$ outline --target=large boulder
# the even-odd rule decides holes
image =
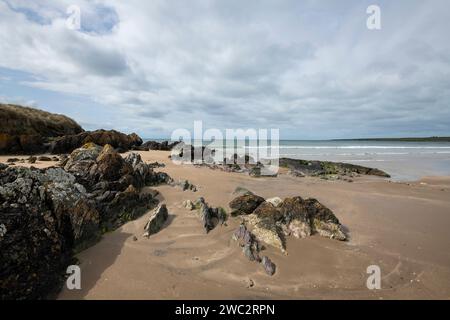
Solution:
[[[230,204],[231,207],[243,215],[243,220],[252,226],[252,232],[258,240],[276,248],[286,253],[286,236],[293,236],[297,238],[305,238],[314,234],[342,241],[347,240],[347,236],[340,222],[331,210],[315,199],[304,199],[300,197],[286,198],[280,203],[279,198],[268,201],[251,193],[247,193],[234,199]],[[255,202],[261,203],[253,210]],[[245,203],[253,204],[251,206]]]
[[[84,187],[76,183],[74,177],[59,168],[43,170],[20,168],[9,168],[0,171],[0,226],[3,231],[0,237],[1,260],[0,265],[0,299],[30,299],[45,298],[62,280],[62,272],[70,262],[74,250],[85,247],[86,243],[90,243],[98,237],[99,219],[99,213],[93,204],[87,197]]]
[[[47,147],[46,143],[50,138],[68,135],[74,135],[83,132],[83,129],[73,120],[65,116],[51,113],[36,109],[10,104],[0,104],[0,119],[2,119],[2,124],[0,127],[0,154],[32,154],[45,152]]]
[[[124,152],[133,149],[133,148],[142,144],[142,139],[137,134],[133,133],[128,135],[114,130],[98,130],[90,132],[84,132],[73,135],[68,135],[55,139],[50,146],[49,152],[53,154],[69,153],[78,148],[79,148],[88,143],[93,143],[100,146],[104,146],[108,144],[119,151]]]

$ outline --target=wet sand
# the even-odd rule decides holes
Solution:
[[[163,162],[167,166],[156,170],[166,172],[176,180],[187,179],[199,188],[197,192],[183,191],[178,187],[165,186],[155,187],[160,193],[160,201],[167,204],[170,216],[164,228],[148,239],[141,237],[149,213],[104,236],[99,243],[77,255],[82,271],[82,291],[62,289],[58,299],[450,299],[450,232],[450,177],[429,177],[417,182],[397,183],[378,178],[359,177],[352,183],[341,181],[327,181],[315,178],[297,178],[282,174],[275,178],[253,178],[244,174],[230,173],[185,165],[177,166],[168,159],[169,151],[140,152],[145,162]],[[208,234],[203,231],[201,220],[197,214],[182,207],[182,201],[203,196],[211,206],[228,208],[228,203],[233,197],[232,193],[237,186],[244,187],[263,197],[283,197],[293,196],[314,197],[331,209],[350,233],[350,242],[341,242],[316,236],[305,239],[288,238],[286,255],[268,246],[265,252],[277,266],[276,275],[268,277],[260,265],[247,260],[238,246],[230,238],[239,223],[239,219],[230,218],[226,226],[219,226]],[[367,275],[366,270],[369,265],[378,265],[381,269],[381,290],[368,290],[366,286]],[[34,167],[43,167],[55,164],[37,162]],[[1,163],[10,157],[0,157]],[[250,278],[255,285],[249,288]],[[135,235],[139,240],[133,241]]]

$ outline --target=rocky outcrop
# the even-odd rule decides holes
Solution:
[[[73,135],[68,135],[54,139],[51,143],[48,151],[53,154],[60,154],[69,153],[78,148],[79,148],[88,143],[93,143],[100,146],[110,145],[121,153],[132,149],[142,144],[142,139],[137,134],[133,133],[128,135],[114,130],[97,130],[90,132],[84,132]]]
[[[109,144],[102,148],[93,144],[88,144],[76,150],[62,163],[63,167],[43,169],[13,168],[0,166],[0,280],[0,299],[34,299],[45,298],[61,282],[61,275],[71,260],[74,253],[95,243],[104,232],[115,229],[126,222],[136,218],[158,203],[153,194],[141,191],[143,187],[160,183],[171,179],[167,175],[155,172],[135,154],[131,154],[124,159]]]
[[[389,178],[390,175],[378,169],[365,167],[346,163],[339,163],[324,161],[313,161],[301,160],[286,158],[280,158],[279,163],[280,167],[285,167],[290,169],[290,175],[301,177],[306,176],[344,176],[367,175],[371,175]]]
[[[72,256],[72,251],[78,246],[83,247],[84,243],[94,241],[98,234],[100,215],[95,206],[87,197],[86,192],[83,186],[75,182],[75,178],[60,168],[42,171],[36,169],[10,168],[0,172],[0,225],[4,226],[5,231],[0,240],[1,261],[0,266],[0,299],[32,299],[43,298],[55,288],[61,280],[61,272],[69,263]]]
[[[134,149],[142,151],[156,150],[163,151],[171,151],[174,147],[180,143],[181,142],[174,142],[170,143],[167,141],[160,142],[154,141],[148,141],[137,147]]]
[[[232,200],[229,204],[230,208],[233,210],[231,214],[233,216],[243,215],[250,214],[263,202],[265,201],[264,198],[251,194],[246,194],[239,196]]]
[[[161,204],[154,210],[144,228],[144,237],[148,237],[147,238],[156,233],[161,229],[168,218],[168,212],[167,208],[165,204]]]
[[[0,154],[29,154],[42,153],[46,151],[46,143],[50,138],[81,133],[83,130],[75,121],[65,116],[51,113],[36,109],[16,105],[6,104],[0,104],[0,118],[2,121],[0,128]]]
[[[315,199],[304,199],[300,197],[287,198],[280,202],[280,198],[273,198],[266,201],[262,198],[252,194],[239,196],[230,202],[230,207],[238,208],[238,212],[242,212],[242,208],[246,208],[245,215],[242,215],[244,221],[252,227],[252,232],[257,239],[286,253],[286,237],[291,235],[297,238],[304,238],[315,234],[337,240],[344,241],[348,238],[339,221],[332,211]],[[260,204],[254,209],[256,203]],[[244,201],[248,201],[247,205]]]

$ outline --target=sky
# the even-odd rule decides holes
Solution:
[[[27,105],[72,117],[87,130],[103,128],[136,133],[145,138],[167,138],[177,128],[192,129],[195,120],[202,120],[204,129],[280,129],[281,139],[316,139],[427,136],[450,136],[450,2],[446,0],[370,0],[322,1],[278,0],[245,1],[167,0],[92,0],[0,0],[0,101]],[[381,30],[368,30],[366,23],[369,16],[366,11],[370,4],[381,8]],[[77,31],[67,26],[68,8],[75,5],[80,9],[81,27]]]

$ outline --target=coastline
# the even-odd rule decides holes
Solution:
[[[276,178],[263,177],[253,178],[247,175],[185,165],[177,166],[171,162],[166,151],[140,151],[143,160],[148,163],[156,161],[167,165],[159,170],[165,172],[176,180],[187,179],[197,187],[198,192],[186,191],[167,185],[153,188],[160,192],[159,200],[167,205],[170,217],[162,230],[147,240],[141,236],[150,212],[105,235],[100,242],[77,255],[82,271],[82,291],[62,289],[58,299],[293,299],[306,298],[331,299],[449,299],[450,287],[447,280],[450,276],[450,237],[446,229],[450,222],[450,177],[426,177],[414,182],[392,182],[376,177],[357,177],[352,184],[344,181],[327,181],[312,177],[298,178],[282,173]],[[227,208],[234,189],[240,185],[264,197],[285,197],[298,196],[315,198],[330,208],[349,231],[350,241],[340,242],[316,236],[303,239],[288,238],[288,256],[270,247],[266,249],[278,267],[274,277],[268,277],[263,270],[243,257],[241,250],[230,238],[239,223],[239,219],[230,219],[225,226],[218,227],[206,235],[199,217],[182,206],[184,200],[195,200],[202,195],[212,206]],[[382,290],[371,291],[366,288],[366,267],[373,264],[379,265],[382,271]],[[51,162],[37,162],[34,167],[46,167],[56,165]],[[1,156],[0,163],[9,158]]]

